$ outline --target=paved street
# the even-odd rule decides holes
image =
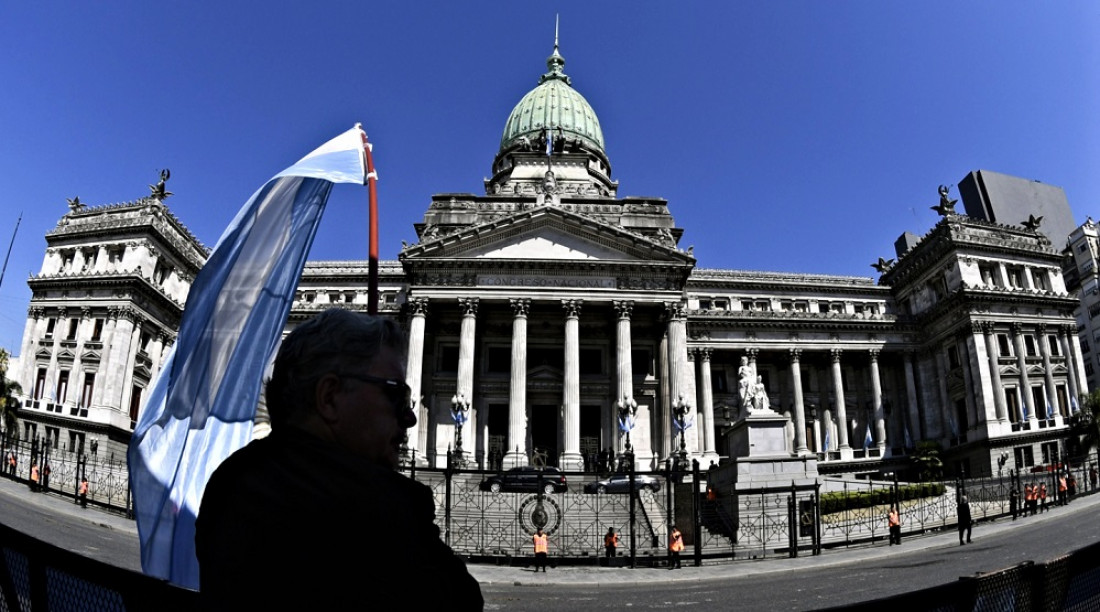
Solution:
[[[856,548],[828,550],[818,557],[804,555],[796,559],[776,557],[755,561],[713,562],[680,570],[583,567],[553,567],[549,572],[536,574],[527,567],[469,566],[482,585],[487,609],[543,612],[637,608],[654,609],[691,606],[708,609],[735,604],[742,610],[810,610],[865,601],[945,583],[966,575],[999,570],[1027,560],[1045,561],[1100,540],[1100,496],[1093,495],[1035,517],[978,524],[974,530],[974,544],[960,547],[954,529],[931,535],[905,538],[902,547],[890,547],[885,542]],[[140,567],[135,523],[129,519],[90,508],[86,510],[57,495],[31,494],[25,486],[0,478],[0,513],[4,523],[45,540],[107,563],[136,570]]]

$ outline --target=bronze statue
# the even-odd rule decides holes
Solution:
[[[161,201],[174,194],[166,190],[166,182],[170,176],[170,172],[168,169],[164,169],[159,172],[160,179],[156,185],[149,185],[151,192],[151,198]]]
[[[889,260],[879,257],[877,263],[872,263],[871,265],[874,269],[880,273],[883,273],[893,265],[894,260],[889,258]]]
[[[1021,223],[1026,229],[1034,231],[1038,230],[1042,222],[1043,216],[1038,216],[1037,218],[1034,214],[1029,214],[1029,219],[1022,222]]]
[[[945,185],[940,185],[938,189],[940,196],[940,201],[938,205],[930,208],[942,216],[955,215],[954,205],[957,203],[957,199],[953,200],[948,198],[949,187]]]

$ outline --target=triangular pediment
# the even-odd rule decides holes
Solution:
[[[404,261],[443,258],[447,259],[606,262],[647,262],[693,264],[695,258],[679,250],[662,245],[650,239],[617,226],[605,224],[592,218],[553,206],[544,206],[507,215],[483,224],[471,226],[409,247],[401,254]]]
[[[88,363],[99,362],[101,359],[101,354],[97,351],[92,350],[84,352],[81,358],[82,363]]]
[[[541,227],[511,241],[487,245],[464,252],[462,256],[489,259],[565,260],[637,260],[638,258],[606,245],[593,243],[579,236],[569,234],[555,228]]]

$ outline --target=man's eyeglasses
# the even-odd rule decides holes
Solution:
[[[396,379],[390,379],[368,375],[344,373],[339,375],[343,378],[349,378],[363,382],[376,385],[381,388],[390,403],[399,416],[403,415],[405,411],[411,410],[411,389],[404,380]]]

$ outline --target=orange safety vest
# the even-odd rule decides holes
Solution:
[[[33,466],[32,468],[30,477],[32,481],[37,483],[39,479],[39,475],[38,468],[37,466]]]
[[[681,552],[684,548],[681,532],[678,529],[673,531],[670,535],[671,542],[670,545],[670,550],[674,552]]]
[[[548,540],[546,534],[540,535],[536,534],[533,538],[534,546],[534,551],[537,555],[537,553],[548,553]]]
[[[619,542],[619,537],[617,533],[615,534],[611,534],[605,535],[605,546],[617,547]]]
[[[1045,484],[1041,486],[1041,487],[1039,495],[1041,500],[1045,500],[1047,496],[1047,490]]]
[[[87,494],[88,490],[88,485],[87,481],[82,481],[79,487],[79,491],[78,491],[80,495],[84,495]]]
[[[897,511],[890,511],[888,517],[889,515],[889,526],[893,527],[894,526],[900,526],[900,519]]]
[[[1065,476],[1060,476],[1059,479],[1059,485],[1058,483],[1059,491],[1063,492],[1067,490],[1067,484]]]
[[[1031,501],[1035,499],[1034,492],[1031,486],[1025,486],[1025,498],[1027,501]]]

